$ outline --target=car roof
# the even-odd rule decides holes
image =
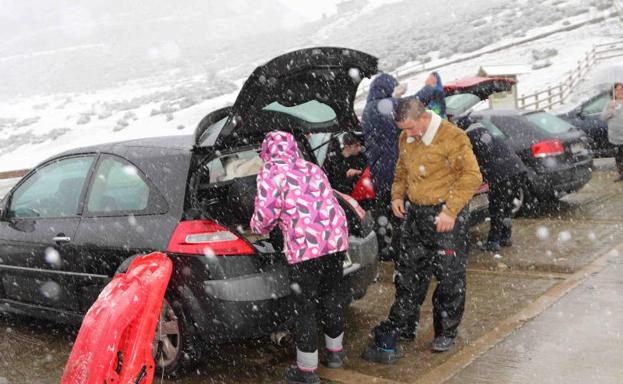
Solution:
[[[91,146],[80,147],[63,152],[58,156],[64,156],[73,154],[77,154],[89,152],[109,152],[113,153],[121,151],[128,148],[150,148],[163,150],[170,149],[174,151],[191,151],[193,147],[194,141],[193,135],[178,135],[174,136],[166,136],[146,138],[100,144]]]

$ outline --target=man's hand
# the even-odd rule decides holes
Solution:
[[[450,216],[444,212],[441,212],[435,219],[436,226],[437,232],[449,232],[453,230],[455,225],[455,221],[456,219]]]
[[[397,199],[392,201],[392,210],[395,216],[399,218],[404,219],[406,213],[404,200],[402,199]]]
[[[347,178],[352,178],[356,176],[358,176],[362,174],[362,172],[361,170],[353,169],[349,169],[346,174]]]

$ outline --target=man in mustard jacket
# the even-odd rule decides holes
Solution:
[[[398,357],[396,346],[398,338],[413,340],[419,320],[420,308],[425,298],[431,278],[435,276],[438,282],[433,298],[435,338],[432,345],[433,351],[441,352],[449,350],[455,343],[457,332],[464,310],[466,290],[466,272],[469,213],[466,206],[482,183],[482,177],[469,139],[462,130],[430,111],[426,110],[420,101],[413,99],[403,99],[398,102],[395,113],[395,121],[402,131],[399,142],[399,155],[392,190],[392,209],[396,217],[405,218],[399,259],[396,263],[396,297],[388,318],[374,329],[374,345],[369,346],[363,354],[364,359],[380,363],[393,363]]]

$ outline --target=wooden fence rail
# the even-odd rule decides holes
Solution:
[[[558,104],[562,104],[571,94],[576,85],[582,80],[594,65],[606,60],[618,57],[623,57],[623,40],[608,43],[596,44],[592,49],[588,51],[582,59],[578,61],[577,66],[564,77],[559,84],[537,92],[519,97],[517,101],[518,107],[524,109],[549,109]]]

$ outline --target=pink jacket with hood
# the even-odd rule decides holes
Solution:
[[[348,228],[345,214],[335,197],[326,175],[318,166],[302,159],[295,141],[291,134],[279,131],[269,132],[262,143],[261,154],[264,164],[257,177],[257,194],[255,202],[255,210],[249,226],[258,234],[267,234],[278,224],[284,235],[284,252],[290,265],[348,249]]]

